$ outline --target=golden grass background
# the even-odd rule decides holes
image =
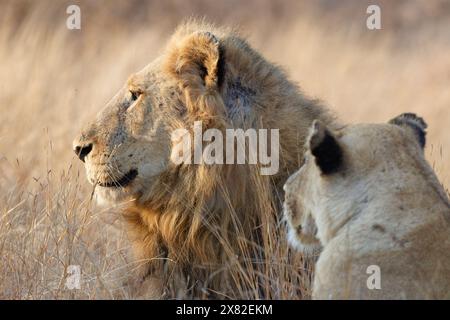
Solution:
[[[116,208],[98,208],[90,200],[90,189],[84,175],[84,169],[71,150],[72,141],[82,124],[99,110],[125,82],[129,74],[140,69],[157,56],[176,25],[191,15],[202,16],[215,23],[239,26],[252,45],[271,61],[283,66],[306,94],[324,100],[343,122],[383,122],[403,112],[416,112],[429,123],[427,156],[445,187],[450,184],[450,89],[450,1],[442,0],[425,1],[413,0],[384,1],[346,0],[297,1],[293,0],[207,1],[198,0],[140,1],[100,1],[0,0],[0,31],[0,299],[48,299],[77,298],[92,299],[129,298],[129,294],[122,284],[124,277],[133,266],[128,256],[129,246]],[[81,290],[67,290],[65,269],[70,264],[81,265],[83,278]],[[382,30],[371,31],[366,28],[366,9],[369,4],[379,4],[382,11]],[[75,32],[66,28],[66,7],[71,4],[79,4],[82,12],[82,29]],[[279,293],[279,298],[296,298]]]

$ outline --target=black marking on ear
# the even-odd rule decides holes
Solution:
[[[343,158],[342,150],[335,138],[327,131],[325,131],[325,135],[322,141],[318,145],[314,147],[311,151],[315,158],[317,166],[321,169],[322,173],[326,175],[332,174],[337,172],[341,166]]]
[[[426,134],[427,125],[423,118],[419,117],[413,113],[405,113],[389,121],[390,124],[401,126],[408,126],[413,129],[415,134],[422,149],[426,146]]]
[[[217,87],[220,88],[224,81],[225,75],[225,62],[224,47],[221,45],[219,45],[219,57],[217,63],[216,71],[217,73],[216,77],[217,81]],[[209,75],[207,69],[205,65],[199,63],[198,65],[199,71],[200,76],[203,81],[203,84],[205,84],[205,78]]]
[[[221,87],[224,81],[225,75],[225,49],[223,45],[221,43],[219,46],[219,57],[217,69],[217,77],[218,81],[217,86],[219,88]]]
[[[199,70],[199,74],[203,82],[203,85],[205,85],[205,79],[208,74],[208,70],[207,70],[206,66],[202,65],[204,64],[199,64],[198,66]]]

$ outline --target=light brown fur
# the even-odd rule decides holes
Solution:
[[[289,209],[285,211],[289,226],[292,242],[303,242],[302,238],[295,235],[301,221],[297,218],[309,213],[317,226],[317,236],[323,246],[316,268],[313,291],[313,297],[317,299],[450,299],[450,205],[446,194],[424,156],[423,149],[426,125],[422,119],[410,114],[404,114],[394,119],[388,124],[365,124],[349,126],[337,131],[329,129],[318,121],[313,124],[307,146],[306,161],[302,168],[287,181],[285,188],[287,196],[297,198],[293,206],[286,204]],[[378,266],[380,271],[381,287],[369,289],[367,282],[374,284],[370,266]],[[342,154],[332,147],[330,140],[323,139],[327,135],[333,138]]]
[[[97,187],[98,196],[107,201],[127,203],[123,214],[128,222],[130,238],[134,246],[136,258],[147,261],[140,270],[140,278],[163,280],[162,291],[152,297],[195,297],[274,298],[282,296],[270,282],[273,272],[282,272],[291,280],[293,286],[300,285],[297,271],[284,262],[277,264],[270,261],[276,254],[276,245],[283,232],[278,227],[281,187],[287,177],[299,164],[303,156],[303,148],[310,124],[316,117],[331,125],[332,119],[318,102],[304,97],[279,68],[266,61],[232,30],[218,28],[202,22],[191,21],[180,26],[173,36],[162,56],[130,78],[129,82],[76,140],[73,145],[82,146],[93,142],[93,149],[85,158],[88,176],[93,184],[118,179],[133,167],[140,173],[132,183],[122,188],[109,188]],[[203,129],[248,128],[280,128],[280,170],[274,176],[261,176],[257,165],[175,165],[168,160],[172,148],[171,133],[178,128],[191,129],[195,120],[203,120]],[[135,103],[130,91],[141,94]]]

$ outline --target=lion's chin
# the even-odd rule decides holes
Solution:
[[[321,242],[310,241],[307,243],[302,242],[299,238],[299,235],[294,231],[298,228],[288,228],[288,232],[287,236],[288,242],[291,246],[293,248],[297,251],[302,253],[304,256],[309,257],[317,257],[320,253],[322,251],[322,247],[320,243]]]
[[[114,188],[96,187],[94,195],[95,200],[98,205],[103,207],[107,207],[125,205],[130,202],[134,201],[137,197],[132,193],[122,188]]]

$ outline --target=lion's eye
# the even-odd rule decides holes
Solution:
[[[130,91],[131,97],[131,101],[133,102],[137,100],[141,94],[141,92],[137,91]]]

